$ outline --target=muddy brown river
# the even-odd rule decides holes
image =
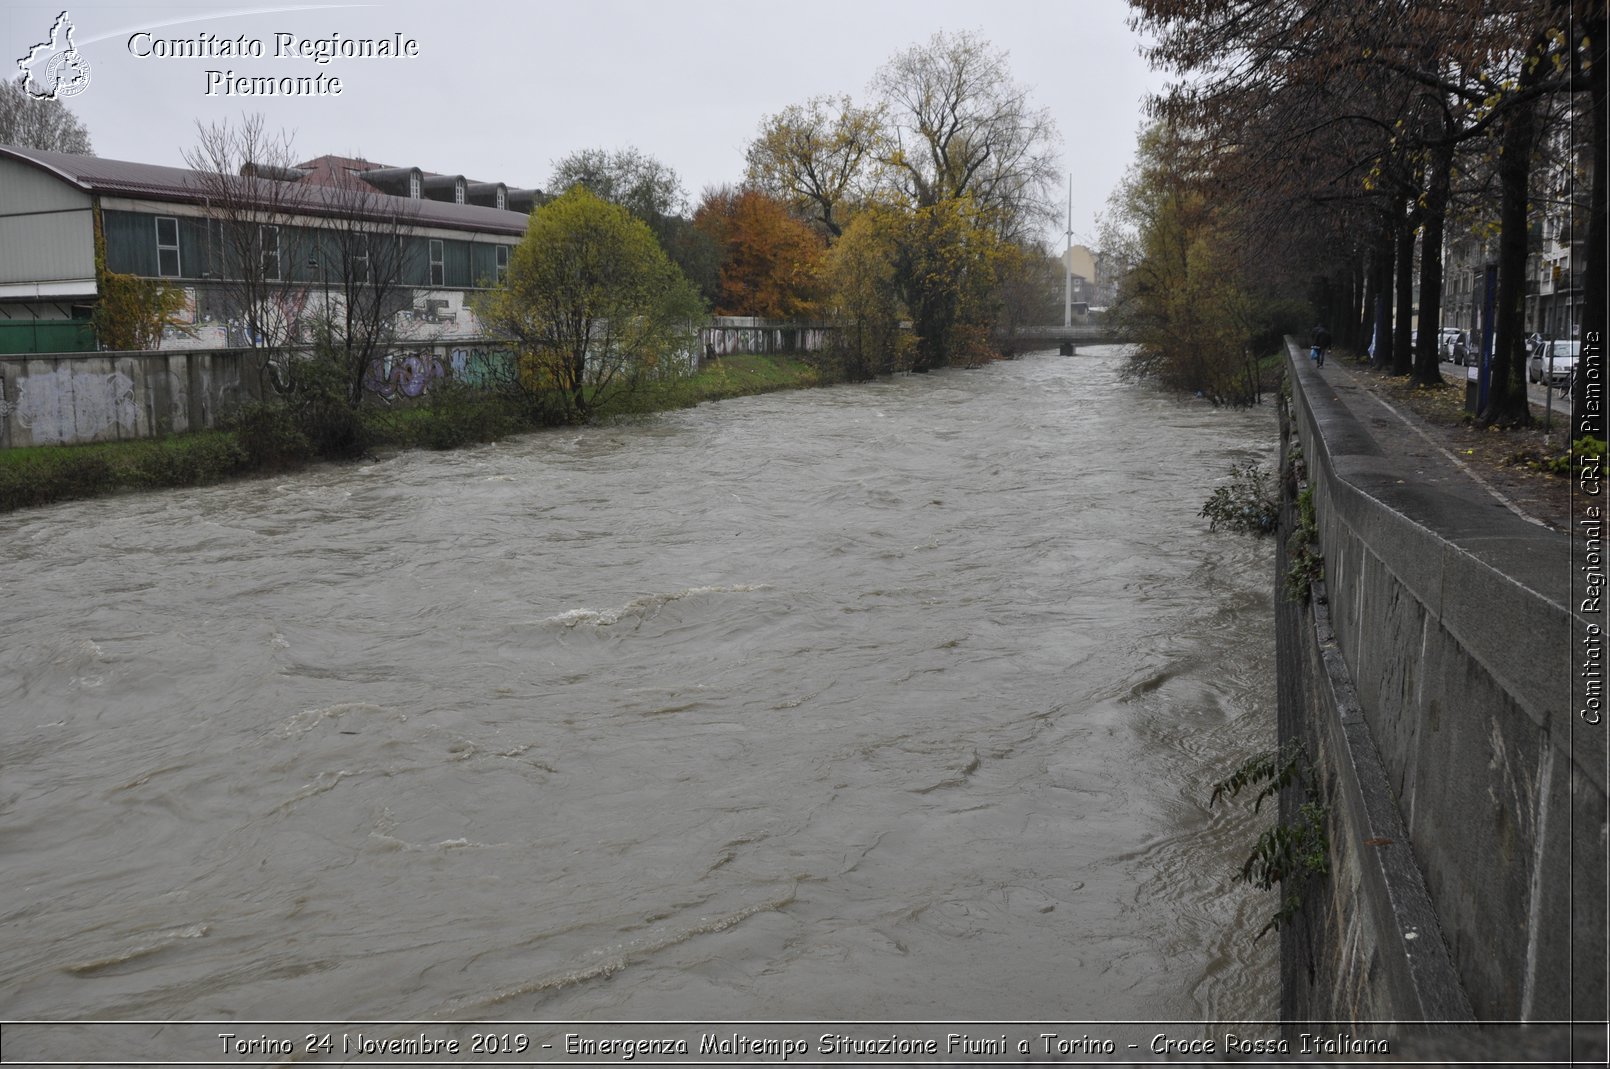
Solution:
[[[1273,1017],[1274,940],[1253,941],[1274,902],[1231,879],[1261,825],[1240,807],[1207,807],[1212,782],[1273,738],[1272,545],[1209,529],[1200,505],[1232,466],[1274,457],[1274,412],[1218,410],[1121,382],[1114,348],[1064,358],[1048,352],[989,367],[724,402],[620,425],[538,434],[453,453],[420,452],[219,487],[118,497],[0,515],[0,1018],[14,1021],[1098,1021]],[[12,1029],[7,1060],[87,1058],[77,1029]],[[195,1057],[149,1026],[118,1038],[123,1058]]]

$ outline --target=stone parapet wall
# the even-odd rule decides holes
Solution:
[[[1331,876],[1312,887],[1298,921],[1283,932],[1283,1012],[1292,1018],[1524,1021],[1602,1018],[1604,1012],[1606,755],[1604,731],[1573,716],[1570,642],[1587,623],[1570,605],[1570,539],[1517,516],[1471,481],[1405,454],[1403,427],[1346,391],[1344,377],[1316,370],[1294,345],[1287,346],[1293,391],[1288,420],[1306,464],[1326,570],[1317,605],[1282,604],[1279,619],[1282,735],[1307,747],[1329,811]]]

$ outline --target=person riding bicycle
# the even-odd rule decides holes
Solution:
[[[1318,366],[1323,366],[1325,355],[1332,342],[1331,335],[1322,323],[1315,327],[1312,333],[1310,356]]]

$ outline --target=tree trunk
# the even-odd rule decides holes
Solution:
[[[1375,302],[1377,274],[1373,250],[1361,252],[1359,262],[1359,277],[1362,296],[1360,302],[1354,306],[1354,314],[1351,318],[1350,328],[1354,336],[1354,347],[1362,354],[1371,343],[1376,313]]]
[[[1346,318],[1347,344],[1355,350],[1362,348],[1363,343],[1360,338],[1363,310],[1369,307],[1368,303],[1366,278],[1367,274],[1366,259],[1362,252],[1355,248],[1351,260],[1350,270],[1349,313]]]
[[[1394,235],[1391,224],[1387,223],[1382,229],[1378,237],[1373,260],[1375,274],[1373,319],[1371,331],[1374,347],[1371,363],[1377,370],[1392,366],[1393,332],[1391,297],[1393,291]]]
[[[1392,374],[1406,376],[1412,371],[1414,327],[1414,292],[1413,287],[1414,229],[1408,219],[1400,216],[1397,223],[1395,259],[1396,263],[1396,318],[1393,342]]]
[[[1523,426],[1531,423],[1531,415],[1526,390],[1524,339],[1525,282],[1528,236],[1529,179],[1536,132],[1536,100],[1524,95],[1535,83],[1547,42],[1542,35],[1535,38],[1522,66],[1517,93],[1522,97],[1511,105],[1504,123],[1496,172],[1500,186],[1500,227],[1498,261],[1498,288],[1495,311],[1495,337],[1487,404],[1477,419],[1482,425]]]
[[[1421,251],[1419,337],[1414,358],[1413,385],[1442,386],[1439,352],[1444,281],[1442,251],[1446,210],[1449,195],[1453,148],[1451,144],[1433,149],[1428,178]]]

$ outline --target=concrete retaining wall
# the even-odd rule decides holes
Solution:
[[[797,354],[822,352],[828,348],[835,333],[835,328],[824,324],[797,323],[746,317],[713,317],[711,325],[700,330],[700,350],[708,355],[712,350],[717,357],[732,354]]]
[[[155,436],[209,428],[229,408],[260,396],[259,355],[246,349],[200,352],[90,353],[0,357],[0,447],[81,443]]]
[[[1301,1020],[1455,1020],[1524,1021],[1603,1019],[1605,1005],[1606,746],[1603,726],[1589,726],[1572,715],[1570,642],[1588,622],[1571,611],[1569,539],[1518,517],[1475,486],[1426,479],[1422,464],[1396,454],[1388,425],[1353,415],[1293,344],[1288,355],[1293,392],[1288,422],[1305,459],[1326,570],[1312,605],[1283,601],[1278,615],[1282,736],[1300,741],[1313,757],[1318,786],[1329,811],[1331,876],[1310,886],[1298,922],[1283,932],[1283,1016]]]
[[[150,437],[211,428],[236,405],[263,398],[267,382],[263,350],[238,349],[172,350],[132,353],[72,353],[0,356],[0,447],[82,443]],[[367,392],[389,403],[421,397],[437,381],[448,379],[480,385],[507,355],[493,342],[471,340],[395,344],[374,362],[363,382]]]

